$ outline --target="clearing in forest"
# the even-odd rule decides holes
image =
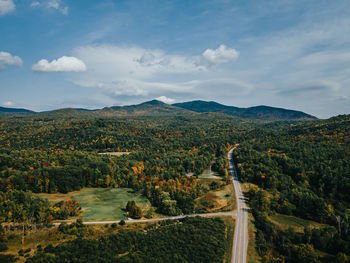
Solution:
[[[283,230],[287,230],[289,228],[293,228],[295,232],[299,232],[299,233],[303,232],[305,227],[319,228],[323,225],[319,223],[314,221],[308,220],[303,219],[295,216],[289,215],[280,214],[276,213],[276,214],[270,216],[269,218],[271,222],[278,226]]]
[[[144,211],[148,210],[151,206],[150,202],[145,197],[131,189],[127,188],[85,188],[80,191],[71,192],[66,194],[38,194],[40,197],[45,198],[52,202],[57,202],[69,199],[73,199],[78,201],[83,210],[82,216],[84,221],[94,221],[115,220],[126,219],[125,211],[123,211],[127,202],[132,200],[136,202],[142,209]]]

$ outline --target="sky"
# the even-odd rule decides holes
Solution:
[[[198,100],[214,101],[228,105],[243,107],[265,105],[300,110],[321,118],[350,113],[350,0],[202,0],[198,1],[136,0],[0,0],[0,106],[23,108],[40,111],[69,107],[94,109],[115,105],[131,105],[154,99],[170,103]]]

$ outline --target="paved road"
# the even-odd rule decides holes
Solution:
[[[187,217],[194,217],[198,216],[203,217],[208,217],[227,216],[237,216],[237,214],[238,213],[230,211],[232,212],[219,212],[215,213],[197,214],[188,215],[174,216],[161,218],[143,219],[133,219],[125,220],[126,223],[133,223],[152,222],[161,221],[183,219]],[[99,221],[83,222],[83,224],[88,224],[86,225],[95,224],[107,224],[118,223],[121,221],[119,220],[115,220],[113,221]],[[54,223],[56,226],[62,224],[60,223]]]
[[[234,239],[233,243],[231,263],[246,263],[247,252],[248,240],[248,217],[247,208],[242,190],[238,179],[236,170],[233,162],[232,155],[234,148],[228,152],[229,168],[231,172],[232,176],[232,181],[234,186],[237,203],[237,213],[235,226]]]

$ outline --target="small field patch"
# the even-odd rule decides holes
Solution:
[[[199,178],[204,179],[222,179],[222,177],[218,176],[218,173],[213,171],[209,168],[205,169],[202,173],[202,174],[199,175]]]
[[[316,228],[318,228],[322,226],[323,225],[319,223],[314,221],[308,220],[303,219],[298,217],[280,214],[277,213],[277,214],[269,216],[269,217],[271,221],[272,222],[278,226],[283,230],[287,230],[289,228],[293,228],[295,232],[299,232],[300,233],[304,231],[304,227],[308,227],[308,226]]]
[[[195,204],[196,208],[202,212],[218,212],[231,211],[235,209],[235,198],[234,194],[233,185],[232,184],[228,184],[223,186],[218,189],[214,190],[211,190],[201,196],[195,200],[196,202]]]
[[[77,200],[83,209],[82,218],[83,216],[84,221],[96,221],[113,220],[126,219],[125,211],[123,211],[127,202],[132,200],[136,202],[136,204],[140,206],[144,212],[152,206],[145,197],[131,189],[127,188],[85,188],[80,191],[77,191],[65,194],[38,194],[40,197],[45,198],[52,202],[65,201],[63,200],[72,199]]]

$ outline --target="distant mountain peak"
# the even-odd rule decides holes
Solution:
[[[35,114],[36,112],[29,110],[21,108],[14,108],[0,107],[0,116],[21,116],[26,115]]]
[[[313,116],[300,111],[290,110],[282,108],[273,107],[261,105],[259,106],[245,108],[241,108],[232,106],[228,106],[212,101],[205,101],[198,100],[181,103],[177,103],[172,105],[174,106],[197,112],[215,112],[229,115],[247,119],[266,120],[270,121],[283,120],[316,120],[317,118]]]
[[[140,104],[138,105],[149,105],[156,106],[160,106],[169,105],[161,101],[155,99],[153,100],[147,101]]]
[[[107,107],[97,110],[88,110],[80,108],[73,108],[59,109],[40,113],[59,116],[82,116],[86,117],[91,116],[126,117],[141,116],[166,116],[186,114],[195,115],[200,113],[223,114],[246,119],[274,121],[285,120],[317,120],[317,118],[304,112],[267,106],[263,105],[245,108],[224,105],[213,101],[208,101],[198,100],[180,103],[176,103],[171,105],[155,99],[138,104],[126,106],[117,106]],[[0,106],[0,116],[22,116],[34,114],[38,114],[36,112],[24,109],[6,108]]]
[[[122,116],[120,117],[127,116],[165,116],[183,114],[197,114],[195,112],[164,103],[164,102],[155,99],[153,100],[147,101],[139,104],[126,106],[116,106],[104,108],[98,112],[101,114],[109,116]]]

